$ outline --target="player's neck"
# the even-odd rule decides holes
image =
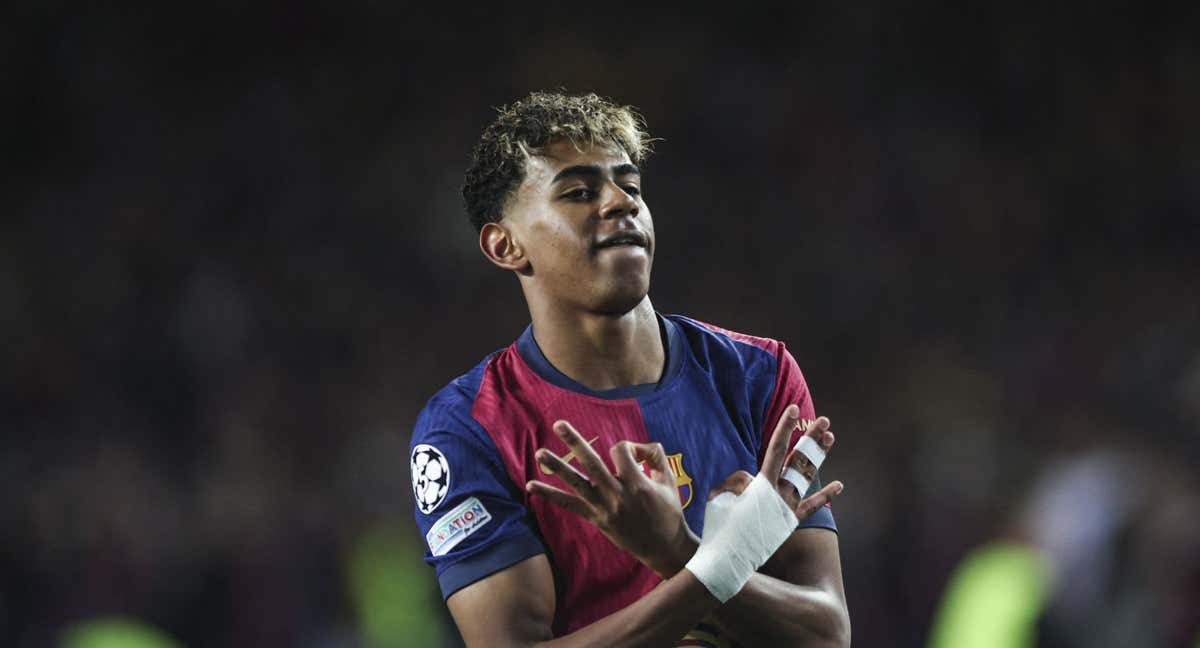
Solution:
[[[562,373],[587,388],[597,391],[657,382],[663,374],[666,358],[663,338],[651,301],[646,297],[633,310],[621,315],[606,315],[545,309],[531,309],[534,338],[548,361]]]

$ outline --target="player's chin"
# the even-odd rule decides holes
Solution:
[[[598,270],[608,283],[618,287],[626,287],[636,292],[638,286],[647,290],[653,262],[653,255],[642,248],[622,248],[621,250],[604,256],[599,259]]]
[[[649,288],[649,278],[648,274],[644,277],[628,278],[623,281],[612,283],[599,297],[594,305],[594,309],[598,312],[616,315],[627,313],[635,308],[646,298]]]

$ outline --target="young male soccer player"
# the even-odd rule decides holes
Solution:
[[[842,646],[850,641],[833,516],[825,505],[842,487],[837,481],[820,490],[813,471],[834,441],[827,418],[817,418],[804,380],[791,354],[777,341],[733,333],[683,317],[656,314],[647,295],[656,237],[638,166],[649,150],[638,115],[597,97],[536,93],[504,109],[482,135],[462,192],[486,259],[518,276],[533,323],[511,346],[490,356],[433,396],[417,420],[411,451],[416,517],[452,615],[468,646]],[[705,506],[709,491],[722,493]]]

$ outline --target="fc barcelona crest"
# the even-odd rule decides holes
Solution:
[[[693,492],[692,479],[683,466],[683,452],[667,456],[670,467],[675,476],[676,485],[679,491],[682,508],[686,508],[693,499]]]

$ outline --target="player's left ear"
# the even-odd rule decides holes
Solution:
[[[485,257],[494,264],[501,268],[524,274],[530,270],[530,263],[523,250],[508,228],[497,222],[485,223],[480,232],[479,239],[480,248]]]

